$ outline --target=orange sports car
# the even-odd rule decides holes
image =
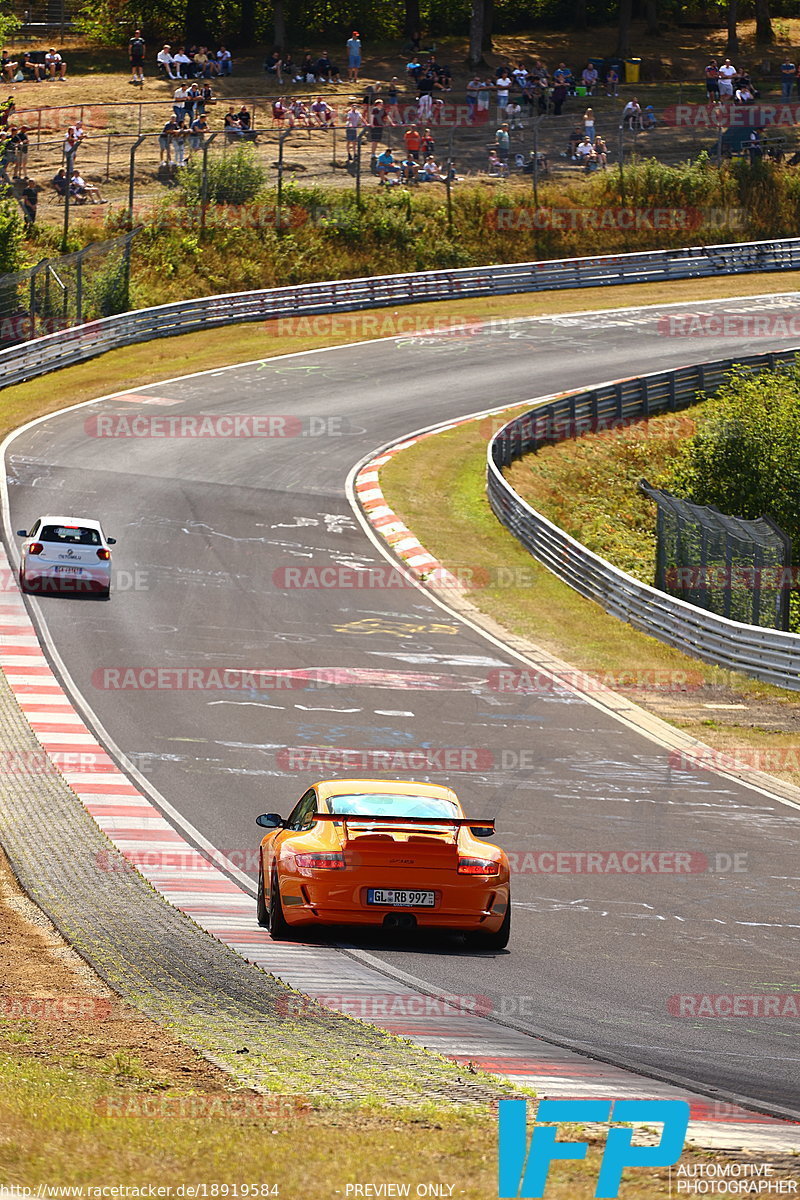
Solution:
[[[313,926],[346,924],[405,929],[417,928],[451,930],[465,933],[473,943],[488,949],[503,949],[509,940],[511,909],[508,859],[501,849],[482,840],[494,833],[494,820],[467,819],[452,789],[426,783],[364,780],[321,781],[308,789],[286,819],[274,813],[258,816],[257,824],[268,830],[261,843],[257,917],[275,939],[288,939]]]

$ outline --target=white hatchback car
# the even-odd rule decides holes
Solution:
[[[22,546],[19,573],[20,587],[26,592],[52,591],[93,594],[108,599],[111,586],[111,555],[110,546],[115,544],[115,539],[106,537],[99,522],[88,518],[47,515],[38,519],[29,531],[21,530],[16,533],[25,540]]]

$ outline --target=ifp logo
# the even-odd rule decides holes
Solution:
[[[543,1100],[539,1102],[534,1130],[528,1147],[526,1132],[527,1103],[523,1100],[500,1100],[499,1105],[499,1170],[498,1193],[501,1200],[543,1198],[551,1161],[585,1159],[589,1143],[578,1141],[556,1141],[558,1125],[564,1123],[612,1123],[612,1100]],[[613,1126],[609,1129],[594,1195],[598,1198],[617,1198],[624,1168],[629,1167],[664,1167],[676,1163],[682,1153],[689,1120],[689,1103],[677,1100],[620,1100],[613,1103]],[[635,1146],[631,1144],[633,1131],[629,1126],[618,1127],[622,1123],[664,1124],[661,1139],[657,1146]]]

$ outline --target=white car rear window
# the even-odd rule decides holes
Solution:
[[[99,532],[95,529],[84,527],[74,527],[49,525],[44,527],[38,537],[42,542],[54,542],[64,544],[96,546],[102,545]]]

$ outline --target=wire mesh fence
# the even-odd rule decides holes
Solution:
[[[131,243],[138,229],[111,240],[93,243],[75,253],[41,261],[33,267],[18,273],[0,276],[0,349],[43,335],[125,311],[128,307]]]
[[[657,505],[657,546],[655,586],[662,591],[698,607],[741,623],[784,630],[789,630],[789,601],[792,588],[791,540],[768,516],[747,520],[723,514],[714,507],[696,505],[640,480],[640,490]]]

